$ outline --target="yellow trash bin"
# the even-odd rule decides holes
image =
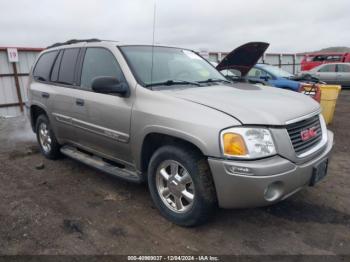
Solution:
[[[331,123],[332,123],[336,105],[336,100],[337,102],[338,95],[341,89],[341,85],[321,85],[321,102],[320,102],[322,110],[322,114],[324,118],[327,125]]]

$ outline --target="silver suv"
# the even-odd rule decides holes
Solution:
[[[28,114],[43,155],[50,159],[56,159],[63,154],[78,160],[106,173],[134,182],[147,181],[153,202],[163,216],[181,226],[191,226],[204,222],[213,212],[217,206],[224,208],[241,208],[269,205],[285,199],[306,186],[312,186],[326,175],[328,158],[333,145],[333,134],[327,129],[318,104],[307,96],[293,92],[270,87],[228,81],[217,69],[193,51],[179,48],[139,45],[121,45],[116,42],[93,40],[73,41],[53,45],[41,53],[32,69],[29,86]]]

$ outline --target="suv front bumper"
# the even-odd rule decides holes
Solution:
[[[285,199],[309,184],[313,173],[314,167],[328,158],[333,146],[333,133],[328,130],[328,141],[322,152],[312,159],[305,163],[301,164],[296,164],[286,159],[279,156],[258,160],[248,161],[222,160],[223,159],[208,158],[216,189],[219,206],[223,208],[243,208],[269,205]]]

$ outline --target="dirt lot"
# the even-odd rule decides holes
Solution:
[[[8,119],[0,122],[0,254],[204,254],[350,254],[350,183],[349,178],[350,148],[350,91],[342,91],[336,111],[336,118],[330,128],[335,132],[336,144],[328,176],[314,188],[308,188],[289,199],[271,207],[241,210],[219,210],[214,220],[204,226],[188,229],[175,226],[161,217],[153,205],[145,185],[135,185],[107,176],[68,158],[56,161],[45,160],[39,153],[37,144],[26,120],[22,119]]]

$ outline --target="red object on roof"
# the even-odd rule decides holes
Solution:
[[[350,62],[350,53],[328,52],[326,53],[314,53],[306,54],[302,60],[301,63],[301,71],[307,71],[312,69],[315,67],[325,63],[333,63],[338,62],[336,63],[343,62]]]

